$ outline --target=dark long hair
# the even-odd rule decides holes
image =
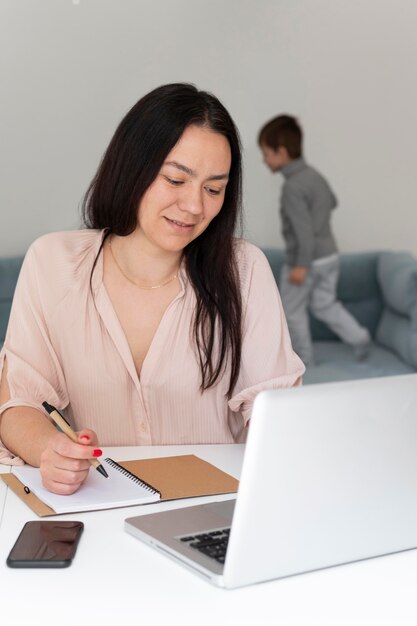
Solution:
[[[136,230],[138,207],[143,196],[158,174],[168,154],[176,144],[187,127],[193,125],[206,127],[227,137],[231,151],[231,166],[222,209],[203,233],[184,248],[185,267],[197,299],[193,330],[201,372],[201,391],[211,387],[219,380],[228,362],[231,366],[228,393],[230,398],[239,373],[242,341],[242,307],[234,245],[234,235],[237,227],[241,228],[241,190],[242,182],[240,142],[238,132],[230,115],[216,97],[189,84],[177,83],[162,86],[152,91],[139,100],[126,115],[119,125],[104,155],[98,170],[87,191],[82,204],[84,222],[87,228],[106,229],[106,237],[111,234],[126,236]],[[218,348],[218,357],[214,360],[213,349]]]

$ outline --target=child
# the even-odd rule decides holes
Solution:
[[[286,260],[281,274],[280,291],[294,348],[305,364],[312,365],[314,360],[307,308],[318,319],[324,322],[346,343],[352,346],[358,359],[364,359],[369,351],[370,337],[368,330],[360,325],[335,297],[339,273],[339,260],[336,243],[330,225],[331,211],[336,207],[337,199],[322,175],[306,163],[302,155],[302,131],[296,119],[288,115],[280,115],[264,125],[259,134],[258,141],[266,165],[274,172],[280,171],[285,179],[282,191],[280,212],[282,223],[282,231],[286,248]]]

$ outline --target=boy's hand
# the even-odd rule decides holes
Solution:
[[[307,273],[307,268],[300,266],[294,266],[290,272],[289,277],[289,281],[294,284],[299,285],[303,284],[305,280]]]

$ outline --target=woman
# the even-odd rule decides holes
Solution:
[[[68,494],[76,491],[86,478],[92,457],[101,455],[98,445],[225,443],[243,440],[255,396],[261,389],[293,386],[305,369],[293,351],[273,275],[263,254],[255,246],[233,237],[240,218],[241,157],[238,133],[227,111],[215,97],[188,84],[169,84],[153,90],[133,107],[119,125],[84,200],[85,230],[44,235],[32,244],[26,256],[16,290],[6,339],[1,354],[0,434],[4,445],[12,454],[41,469],[44,485],[56,493]],[[79,435],[78,444],[53,428],[42,407],[44,400],[65,411]]]

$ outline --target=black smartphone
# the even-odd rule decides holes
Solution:
[[[71,563],[76,551],[78,543],[84,527],[83,523],[79,521],[30,521],[25,524],[7,558],[7,566],[15,568],[57,568],[68,567]]]

